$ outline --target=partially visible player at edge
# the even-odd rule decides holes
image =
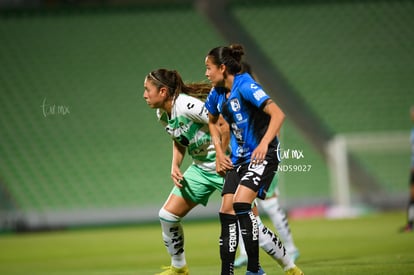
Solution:
[[[233,246],[238,244],[238,234],[234,235],[232,229],[240,227],[248,258],[246,275],[260,275],[265,274],[259,263],[258,224],[252,210],[252,205],[256,197],[263,200],[278,166],[277,150],[278,141],[277,137],[285,116],[282,111],[253,79],[248,73],[241,73],[241,58],[244,53],[242,45],[232,45],[228,47],[217,47],[210,50],[205,59],[206,75],[214,87],[206,100],[205,105],[209,112],[209,128],[216,150],[216,169],[219,173],[226,171],[225,182],[222,193],[222,206],[219,213],[221,225],[220,246],[220,255],[222,263],[221,275],[233,275],[233,268],[236,251]],[[227,156],[220,146],[220,134],[218,127],[220,113],[230,126],[231,134],[231,159]],[[280,242],[283,249],[273,253],[282,253],[281,258],[291,261],[288,266],[284,265],[285,274],[304,274],[294,263]],[[224,209],[225,204],[233,207]]]
[[[409,182],[410,186],[410,194],[409,201],[407,209],[407,221],[406,225],[402,228],[401,229],[402,232],[412,232],[413,230],[414,216],[414,105],[413,105],[410,110],[410,116],[413,123],[413,127],[412,127],[410,136],[411,150],[411,166]]]

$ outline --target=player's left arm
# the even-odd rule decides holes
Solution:
[[[273,100],[269,98],[263,104],[263,111],[271,117],[269,123],[268,128],[265,134],[262,138],[259,144],[253,152],[250,160],[254,163],[262,163],[267,153],[269,143],[273,141],[280,131],[280,130],[285,118],[285,114],[280,108]]]

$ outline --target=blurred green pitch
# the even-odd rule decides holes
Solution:
[[[150,275],[160,271],[160,266],[169,264],[169,259],[162,241],[160,227],[157,223],[153,224],[98,228],[80,229],[63,231],[25,234],[0,234],[0,274],[6,275],[23,274],[68,275],[129,274]],[[297,263],[307,275],[314,274],[320,275],[327,274],[414,274],[414,233],[398,233],[397,229],[405,220],[405,212],[393,212],[395,213],[373,214],[355,219],[333,220],[316,219],[306,220],[291,220],[291,227],[297,244],[302,254]],[[186,241],[186,255],[192,275],[216,275],[220,273],[219,249],[218,245],[219,225],[218,220],[200,221],[184,221]],[[261,250],[261,262],[268,275],[275,274],[283,274],[282,270]],[[245,274],[244,269],[236,269],[236,275]],[[263,219],[269,225],[269,220]]]

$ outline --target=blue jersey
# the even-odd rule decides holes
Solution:
[[[211,91],[205,103],[205,107],[212,115],[217,116],[221,113],[230,126],[232,132],[230,144],[231,146],[231,157],[234,165],[240,165],[249,162],[253,152],[260,142],[267,130],[270,119],[270,116],[263,111],[263,105],[270,97],[264,91],[260,85],[247,73],[235,75],[232,89],[228,98],[226,100],[226,89],[217,87]],[[269,145],[269,150],[277,150],[278,140],[276,137]]]

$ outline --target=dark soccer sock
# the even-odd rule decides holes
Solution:
[[[234,203],[233,207],[236,213],[240,226],[241,233],[245,246],[248,258],[247,270],[252,272],[257,273],[260,267],[259,262],[259,248],[258,241],[259,233],[257,221],[251,209],[251,204],[247,203]]]
[[[414,218],[414,199],[410,199],[410,201],[408,207],[407,219],[408,225],[412,227],[413,226]]]
[[[222,264],[221,269],[221,275],[234,275],[234,262],[237,248],[238,244],[238,227],[237,216],[223,213],[219,213],[221,225],[220,246],[220,256]]]

